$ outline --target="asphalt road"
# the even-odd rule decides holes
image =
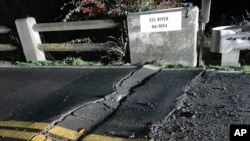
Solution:
[[[162,70],[158,68],[150,66],[145,66],[141,68],[130,67],[120,68],[122,67],[113,68],[18,68],[14,67],[8,68],[0,68],[0,138],[1,141],[21,141],[25,140],[36,141],[49,141],[53,140],[58,141],[70,140],[89,141],[95,140],[100,141],[138,141],[148,141],[148,139],[154,139],[155,141],[176,140],[229,140],[230,136],[229,130],[231,124],[235,124],[239,125],[244,124],[249,125],[250,121],[249,114],[249,94],[250,74],[243,72],[220,72],[212,70],[180,70],[176,69]]]
[[[113,87],[119,80],[127,75],[136,68],[127,67],[127,68],[64,68],[0,68],[0,105],[1,109],[0,120],[8,120],[31,121],[43,121],[50,122],[53,118],[78,105],[84,103],[98,99],[112,93],[114,91]]]
[[[37,141],[41,138],[50,138],[56,140],[61,140],[65,139],[72,140],[78,139],[89,141],[89,137],[100,138],[99,140],[112,141],[116,137],[123,137],[123,140],[130,137],[137,138],[149,138],[150,126],[163,120],[175,108],[176,104],[177,98],[183,94],[185,88],[194,77],[201,73],[201,70],[161,70],[158,68],[146,66],[139,69],[134,67],[100,68],[18,68],[14,67],[8,68],[0,68],[0,105],[1,109],[0,120],[0,139],[8,141],[17,140],[26,140],[31,138]],[[103,135],[113,137],[110,139],[103,139]],[[40,132],[39,136],[33,134]]]

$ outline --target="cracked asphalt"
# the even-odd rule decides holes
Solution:
[[[76,131],[82,128],[86,129],[90,128],[100,120],[101,120],[114,110],[117,103],[114,102],[104,101],[105,95],[112,95],[114,92],[114,85],[115,85],[129,74],[137,69],[134,67],[123,67],[119,68],[0,68],[1,79],[0,84],[1,89],[0,96],[0,106],[1,108],[0,121],[23,121],[46,122],[50,123],[45,129],[41,131],[41,134],[46,134],[46,131],[52,128],[57,124]],[[86,108],[90,108],[87,114],[81,114]],[[90,115],[88,120],[86,117],[89,113]],[[102,113],[104,114],[99,117],[96,117]],[[90,116],[94,116],[96,114],[95,118],[91,117]],[[85,118],[86,120],[80,120]],[[4,139],[7,140],[6,136]],[[55,136],[56,140],[58,140]]]
[[[192,71],[173,71],[161,70],[160,68],[148,65],[146,65],[141,68],[130,67],[120,68],[63,68],[1,68],[2,79],[1,84],[3,90],[0,99],[0,103],[3,113],[0,117],[2,121],[15,121],[38,122],[43,122],[50,123],[43,129],[38,132],[46,138],[50,138],[54,140],[62,140],[66,138],[49,134],[52,129],[57,126],[77,132],[85,130],[82,134],[76,138],[83,139],[90,134],[139,139],[141,138],[148,139],[148,125],[161,120],[173,109],[175,98],[182,94],[182,87],[195,76],[200,72],[200,70]],[[171,87],[168,83],[172,81]],[[9,138],[4,137],[5,141]]]
[[[130,66],[107,68],[103,67],[97,68],[83,68],[79,67],[71,68],[63,68],[57,67],[47,68],[37,67],[31,68],[9,67],[4,67],[0,68],[0,86],[1,90],[0,95],[0,105],[1,109],[0,120],[0,140],[9,141],[29,140],[34,141],[50,141],[79,140],[88,141],[95,140],[110,141],[157,140],[161,141],[170,140],[228,140],[228,129],[230,124],[237,123],[250,123],[248,112],[249,105],[248,104],[249,97],[248,92],[250,80],[249,73],[239,72],[218,72],[213,70],[185,69],[166,69],[162,70],[157,67],[146,65],[140,68]],[[241,89],[239,92],[237,86]]]

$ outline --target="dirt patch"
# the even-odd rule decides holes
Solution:
[[[176,110],[168,116],[165,120],[158,124],[152,127],[151,136],[157,141],[164,141],[168,140],[172,141],[177,140],[187,141],[192,140],[203,141],[212,140],[216,141],[220,140],[222,141],[229,140],[229,128],[231,124],[250,124],[250,78],[250,73],[226,73],[220,72],[208,71],[197,77],[190,84],[188,89],[184,95],[185,99],[180,102],[184,105],[181,107],[176,106]]]

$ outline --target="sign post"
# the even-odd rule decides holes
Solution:
[[[199,50],[199,60],[198,62],[200,67],[202,64],[202,60],[203,48],[204,44],[205,32],[205,27],[206,23],[208,23],[209,22],[210,14],[211,0],[202,0],[201,9],[201,26],[200,28],[201,38]]]

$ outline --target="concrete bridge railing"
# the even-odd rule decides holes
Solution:
[[[35,19],[32,17],[28,17],[30,18],[18,19],[15,21],[18,32],[24,52],[27,61],[41,61],[46,60],[45,56],[44,51],[106,51],[107,49],[104,44],[100,43],[71,43],[73,44],[65,43],[42,43],[39,33],[40,32],[65,31],[74,30],[82,30],[97,29],[101,29],[114,28],[119,26],[119,23],[117,23],[112,20],[97,20],[79,21],[69,22],[47,23],[41,23],[37,24]]]
[[[0,44],[0,51],[12,51],[16,49],[16,47],[11,44]],[[9,32],[12,30],[9,28],[4,26],[0,26],[0,34],[4,34]]]

